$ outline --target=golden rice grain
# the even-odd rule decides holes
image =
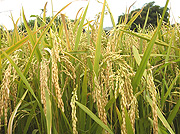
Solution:
[[[77,128],[76,127],[77,121],[76,112],[76,108],[75,101],[79,100],[78,99],[77,95],[77,91],[78,85],[76,85],[76,89],[75,87],[72,93],[71,103],[70,103],[72,110],[72,120],[73,134],[78,134]]]
[[[56,39],[53,47],[52,50],[52,81],[54,85],[57,99],[58,101],[58,107],[62,109],[63,113],[64,111],[64,104],[62,98],[62,94],[60,86],[59,87],[59,82],[58,82],[59,80],[58,73],[57,60],[59,60],[59,56],[58,45],[56,42]]]
[[[103,105],[104,103],[103,104],[102,90],[100,86],[96,76],[94,76],[95,88],[94,90],[95,94],[95,98],[97,105],[99,118],[106,124],[107,124],[107,118],[105,110],[105,106]]]
[[[44,106],[44,112],[46,116],[46,103],[45,90],[48,90],[48,77],[47,72],[48,66],[47,62],[45,58],[43,58],[41,62],[40,71],[40,82],[41,96],[41,101]]]
[[[152,108],[153,118],[153,134],[158,134],[158,122],[157,111],[157,107],[156,102],[157,104],[156,98],[157,92],[156,94],[156,89],[155,85],[153,81],[152,70],[150,69],[148,69],[147,83],[149,91],[151,94],[153,102]]]
[[[4,77],[2,81],[2,86],[1,91],[2,93],[1,98],[2,96],[1,104],[2,105],[1,108],[0,112],[1,110],[1,114],[0,116],[2,116],[3,112],[3,107],[4,109],[4,120],[6,126],[8,122],[7,116],[8,108],[9,93],[10,91],[9,87],[10,89],[10,84],[11,70],[12,66],[11,68],[11,64],[10,63],[5,71],[4,76]]]

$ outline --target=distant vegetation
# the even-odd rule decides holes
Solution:
[[[35,20],[37,21],[37,24],[39,28],[43,23],[44,25],[43,18],[37,15],[35,16],[34,15],[30,17],[34,17],[36,18],[31,20],[30,19],[27,23],[28,25],[32,30],[34,28]],[[24,23],[22,23],[19,25],[19,29],[22,31],[26,31],[26,29]],[[56,17],[58,18],[55,18],[54,22],[56,26],[60,23],[60,17]],[[52,17],[46,17],[46,21],[45,24],[48,24],[50,22],[51,18]]]
[[[161,7],[157,5],[154,5],[155,2],[151,2],[146,4],[145,5],[145,6],[142,11],[141,13],[133,23],[130,28],[132,30],[136,30],[136,32],[139,27],[142,28],[143,28],[146,17],[148,11],[149,9],[149,13],[147,22],[147,26],[152,25],[154,27],[156,27],[158,23],[158,22],[162,16],[161,16],[163,12],[164,8],[165,7]],[[121,23],[127,19],[127,21],[130,21],[133,16],[139,11],[142,9],[134,9],[136,10],[132,10],[129,14],[125,14],[119,16],[118,19],[118,24]],[[167,8],[163,21],[167,23],[168,22],[169,14],[169,9]],[[128,15],[128,17],[126,16]]]

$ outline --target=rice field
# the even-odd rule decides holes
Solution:
[[[180,25],[176,24],[173,26],[168,23],[164,23],[163,19],[169,0],[165,4],[164,11],[157,27],[148,26],[138,30],[138,33],[128,29],[134,21],[141,13],[143,9],[135,14],[130,21],[123,21],[118,25],[116,25],[110,10],[105,0],[101,13],[97,15],[95,20],[86,20],[86,14],[88,11],[88,6],[77,14],[77,18],[72,22],[61,12],[69,6],[72,2],[67,5],[51,18],[50,22],[46,23],[46,13],[43,14],[43,18],[36,18],[33,29],[28,26],[25,14],[22,8],[22,17],[24,25],[26,29],[23,30],[17,26],[20,18],[15,21],[12,19],[14,26],[14,31],[8,31],[5,27],[1,27],[0,32],[0,118],[0,134],[72,134],[98,134],[102,133],[117,134],[152,134],[180,134],[180,34]],[[103,29],[103,22],[105,7],[107,8],[114,28],[107,33]],[[61,20],[58,24],[54,21],[58,16]],[[37,19],[42,19],[39,27]],[[47,2],[44,7],[44,11],[46,11]]]

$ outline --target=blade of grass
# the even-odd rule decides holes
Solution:
[[[161,102],[162,106],[161,104],[162,108],[164,107],[164,103],[170,93],[171,90],[174,84],[171,84],[170,88],[169,86],[167,93],[165,90],[165,89],[166,88],[162,88],[161,95]],[[165,58],[165,63],[167,63],[169,61],[169,57],[172,45],[174,42],[173,42],[175,38],[175,36],[174,32],[175,32],[173,28],[172,35],[170,41],[170,43],[168,49],[167,54]],[[166,73],[167,67],[166,65],[164,69],[163,80],[163,87],[166,85],[166,77],[167,71]],[[165,96],[164,95],[165,91],[166,93]]]
[[[127,134],[134,134],[133,130],[130,119],[127,112],[126,107],[124,107],[125,113],[125,120],[126,124]]]
[[[121,29],[119,29],[119,30],[124,32],[135,36],[140,38],[141,39],[145,39],[143,40],[150,41],[151,40],[149,35],[149,38],[148,35],[140,33],[136,33],[132,31],[128,31]],[[156,45],[160,45],[163,46],[168,47],[170,46],[166,43],[158,39],[156,39],[155,42]],[[172,48],[178,51],[180,51],[180,49],[176,47],[172,46]]]
[[[12,44],[12,39],[7,28],[3,25],[3,29],[4,28],[6,32],[6,36],[9,44]],[[5,33],[5,32],[4,31],[4,33]]]
[[[166,100],[169,95],[170,97],[170,93],[178,78],[179,78],[179,73],[172,82],[168,89],[167,90],[166,94],[165,95],[162,99],[162,105],[161,106],[163,107]]]
[[[46,1],[43,11],[43,21],[46,22],[46,11],[47,3]],[[45,23],[44,24],[45,26]]]
[[[83,81],[82,90],[81,97],[82,95],[81,100],[81,104],[85,105],[86,107],[87,99],[87,70],[85,69]],[[86,115],[82,110],[79,111],[80,115],[80,120],[81,118],[80,123],[80,127],[83,131],[85,129]]]
[[[74,20],[74,25],[77,21],[78,15],[83,8],[84,7],[81,7],[76,14],[76,16]],[[81,14],[79,18],[81,18],[82,14]],[[77,28],[77,27],[76,26],[76,28]]]
[[[75,24],[73,30],[73,32],[74,34],[78,26],[80,21],[83,14],[83,11],[78,19],[75,19]],[[82,8],[78,11],[79,12]]]
[[[111,21],[114,28],[116,25],[114,19],[114,18],[111,11],[107,2],[106,1],[106,6],[110,15]]]
[[[108,102],[105,107],[105,110],[108,111],[111,107],[113,104],[113,102],[114,104],[116,100],[114,95]]]
[[[35,109],[36,109],[37,103],[34,104],[34,108],[33,110],[32,108],[31,111],[26,122],[23,132],[25,134],[27,134],[27,132],[30,127],[31,122],[34,117],[34,109]],[[24,106],[24,105],[23,104],[23,106]],[[21,108],[22,108],[22,107],[21,106]],[[23,109],[24,109],[24,108],[23,107]]]
[[[24,24],[26,29],[29,36],[29,39],[33,47],[34,45],[35,47],[35,41],[36,43],[35,37],[34,39],[33,34],[27,23],[27,22],[26,18],[24,14],[24,10],[22,7],[22,12]],[[38,50],[36,46],[35,53],[36,51],[36,56],[37,56],[39,63],[41,61],[41,57],[42,57],[40,52],[39,49]]]
[[[20,16],[17,20],[15,24],[13,17],[11,12],[11,17],[10,17],[13,23],[14,27],[14,28],[12,36],[13,36],[11,44],[13,44],[21,39],[20,38],[20,37],[18,33],[18,28],[17,30],[18,26],[17,25],[20,18]]]
[[[106,130],[111,134],[113,134],[113,133],[110,128],[106,125],[93,113],[85,106],[80,103],[76,101],[76,104],[86,113],[97,123],[103,128]]]
[[[102,35],[103,25],[104,14],[105,8],[106,0],[104,0],[103,8],[101,14],[100,23],[97,36],[96,47],[95,53],[94,66],[94,71],[96,75],[97,79],[98,78],[99,64],[101,52],[101,39]]]
[[[34,26],[33,31],[37,31],[38,27],[38,26],[37,22],[38,24],[37,19],[36,17],[34,24]],[[33,34],[33,37],[36,41],[37,39],[37,33],[35,34],[31,33]]]
[[[146,15],[146,18],[144,24],[142,33],[144,34],[145,32],[145,30],[148,18],[149,14],[149,8],[148,11]],[[142,54],[143,43],[143,39],[140,39],[140,44],[139,53]]]
[[[32,133],[33,134],[37,134],[38,130],[39,129],[34,129]]]
[[[152,38],[148,45],[148,46],[145,52],[144,53],[142,60],[138,69],[132,82],[132,85],[134,90],[134,92],[137,87],[141,79],[147,64],[152,50],[157,36],[163,20],[165,13],[166,9],[167,11],[167,5],[168,7],[169,0],[167,0],[166,4],[163,11],[162,17],[159,23],[157,28],[154,33]]]
[[[69,37],[67,27],[65,19],[65,15],[63,14],[61,14],[62,21],[63,23],[66,36],[66,40],[67,48],[68,51],[71,51],[71,46],[69,41]]]
[[[13,134],[12,133],[13,129],[12,131],[13,126],[12,128],[13,124],[13,122],[18,109],[25,97],[28,91],[27,89],[26,91],[22,97],[21,97],[20,101],[19,101],[11,115],[9,120],[7,133],[9,134]]]
[[[175,106],[169,115],[167,120],[169,123],[170,124],[171,124],[179,111],[180,105],[180,99],[179,99],[176,104]]]
[[[122,37],[124,32],[122,31],[125,30],[126,31],[127,29],[129,29],[130,26],[132,25],[132,24],[137,18],[140,14],[141,13],[144,7],[139,11],[131,19],[131,20],[127,23],[128,20],[128,15],[129,15],[130,8],[135,4],[135,2],[129,7],[128,13],[125,16],[124,24],[126,24],[125,27],[123,27],[123,30],[120,32],[118,39],[119,38],[120,42],[119,43],[120,43],[120,46],[122,47]],[[126,23],[127,23],[127,24]]]
[[[132,50],[133,50],[134,57],[138,65],[139,66],[141,62],[142,59],[141,58],[136,47],[134,46],[132,46]],[[147,74],[146,69],[143,74],[144,78],[146,78]]]
[[[17,42],[13,45],[11,46],[5,51],[8,55],[12,53],[23,45],[24,43],[28,41],[29,37],[30,36],[27,36],[21,39],[21,40]],[[37,31],[32,34],[35,34],[41,29],[45,28],[45,26],[40,28],[37,30]],[[4,54],[1,54],[1,58],[4,59],[5,58]]]
[[[51,106],[51,102],[49,94],[47,90],[45,90],[46,104],[46,117],[47,129],[47,133],[50,134],[51,134],[52,130],[51,132],[52,126],[52,115]]]
[[[84,22],[88,8],[89,4],[89,2],[85,10],[82,18],[79,26],[78,29],[75,42],[75,48],[74,49],[75,51],[78,50],[78,46],[79,44],[82,31]]]
[[[132,3],[128,9],[128,11],[126,7],[125,17],[123,22],[125,25],[128,21],[128,17],[131,9],[136,2],[136,1]]]
[[[163,126],[158,125],[158,134],[169,134],[168,131],[163,130],[162,127]],[[150,122],[153,128],[153,121],[149,116],[148,119]]]
[[[116,107],[116,113],[117,113],[120,126],[121,129],[122,120],[122,117],[120,112],[117,106]]]
[[[137,18],[141,13],[143,11],[144,7],[142,9],[135,14],[127,24],[127,28],[125,29],[128,29]],[[134,3],[133,2],[133,4],[134,4]]]
[[[157,106],[156,105],[157,109],[157,114],[162,123],[167,129],[171,134],[175,134],[167,121]],[[151,106],[152,107],[153,107],[152,100],[146,95],[147,100]]]
[[[180,61],[180,57],[179,59],[172,61],[168,61],[170,62],[166,63],[158,68],[154,73],[155,74],[161,70],[161,69],[165,68],[165,66],[176,63],[179,63]]]

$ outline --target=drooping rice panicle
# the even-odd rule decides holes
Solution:
[[[62,109],[63,113],[64,111],[64,104],[62,98],[62,93],[61,89],[59,85],[59,84],[58,80],[59,82],[58,71],[57,62],[59,59],[59,54],[58,45],[55,39],[54,43],[55,41],[52,51],[52,81],[55,89],[56,95],[58,102],[58,107]]]

